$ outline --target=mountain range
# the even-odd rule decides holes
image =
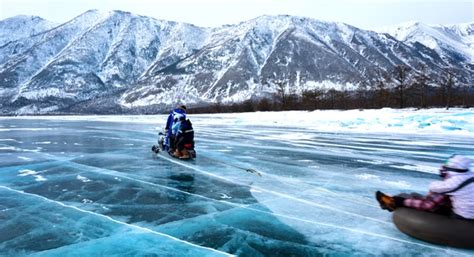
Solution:
[[[278,88],[273,81],[286,81],[286,90],[297,94],[310,89],[321,88],[355,89],[359,83],[370,83],[380,77],[383,72],[389,72],[397,65],[405,65],[416,71],[423,65],[427,73],[436,80],[445,68],[457,69],[459,81],[472,86],[474,82],[474,23],[445,26],[431,26],[417,22],[373,31],[360,29],[343,23],[320,21],[308,18],[291,16],[263,16],[237,24],[211,28],[198,27],[191,24],[160,20],[121,11],[105,12],[90,10],[63,24],[54,24],[39,17],[27,16],[17,16],[0,21],[0,115],[83,113],[147,113],[164,111],[178,102],[190,105],[198,105],[219,102],[225,103],[238,102],[255,97],[260,97],[277,92]]]

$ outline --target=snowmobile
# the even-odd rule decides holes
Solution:
[[[158,137],[157,145],[153,145],[151,150],[156,154],[159,154],[160,151],[164,151],[163,152],[167,151],[169,155],[175,158],[180,158],[176,156],[175,156],[172,151],[168,149],[167,145],[165,144],[166,136],[166,132],[159,132]],[[186,159],[182,160],[187,160],[196,158],[196,152],[194,148],[194,142],[191,144],[185,144],[184,146],[188,152],[190,157]]]

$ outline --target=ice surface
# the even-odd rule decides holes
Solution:
[[[200,115],[189,115],[195,127],[198,159],[186,162],[171,158],[165,154],[153,155],[150,150],[156,139],[157,129],[163,125],[166,116],[104,116],[0,118],[0,256],[58,256],[63,255],[90,256],[215,256],[227,255],[252,256],[375,256],[386,255],[409,256],[472,256],[474,252],[430,244],[409,237],[397,230],[392,223],[390,213],[380,209],[374,199],[374,191],[381,190],[391,194],[410,191],[425,193],[430,181],[437,179],[436,170],[446,157],[456,153],[474,157],[472,110],[400,111],[391,110],[339,112],[335,111]],[[434,124],[449,122],[459,129],[453,130],[439,126],[427,133],[422,124],[428,120]],[[372,121],[380,128],[398,124],[397,129],[367,131]]]

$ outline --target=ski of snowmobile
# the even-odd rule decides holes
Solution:
[[[187,158],[183,158],[165,150],[166,149],[161,149],[159,146],[153,145],[151,149],[153,153],[157,155],[160,154],[168,155],[173,158],[186,161],[190,160],[194,160],[196,157],[195,151],[193,150],[188,150],[189,154],[189,157]]]
[[[158,138],[158,143],[157,145],[153,145],[151,149],[155,154],[164,153],[168,153],[171,157],[182,160],[192,160],[196,158],[196,153],[194,149],[194,147],[186,149],[188,153],[189,158],[183,158],[174,154],[174,153],[167,151],[166,152],[165,141],[165,133],[161,132],[160,131]]]

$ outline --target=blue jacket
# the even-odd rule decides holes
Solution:
[[[172,110],[169,115],[167,121],[165,128],[167,131],[168,129],[168,135],[172,134],[171,133],[171,129],[173,125],[174,120],[176,115],[178,114],[183,115],[186,119],[186,111],[180,108],[175,108],[177,109]]]
[[[177,121],[172,123],[174,124],[171,126],[171,134],[173,135],[177,135],[182,123],[181,121]]]

